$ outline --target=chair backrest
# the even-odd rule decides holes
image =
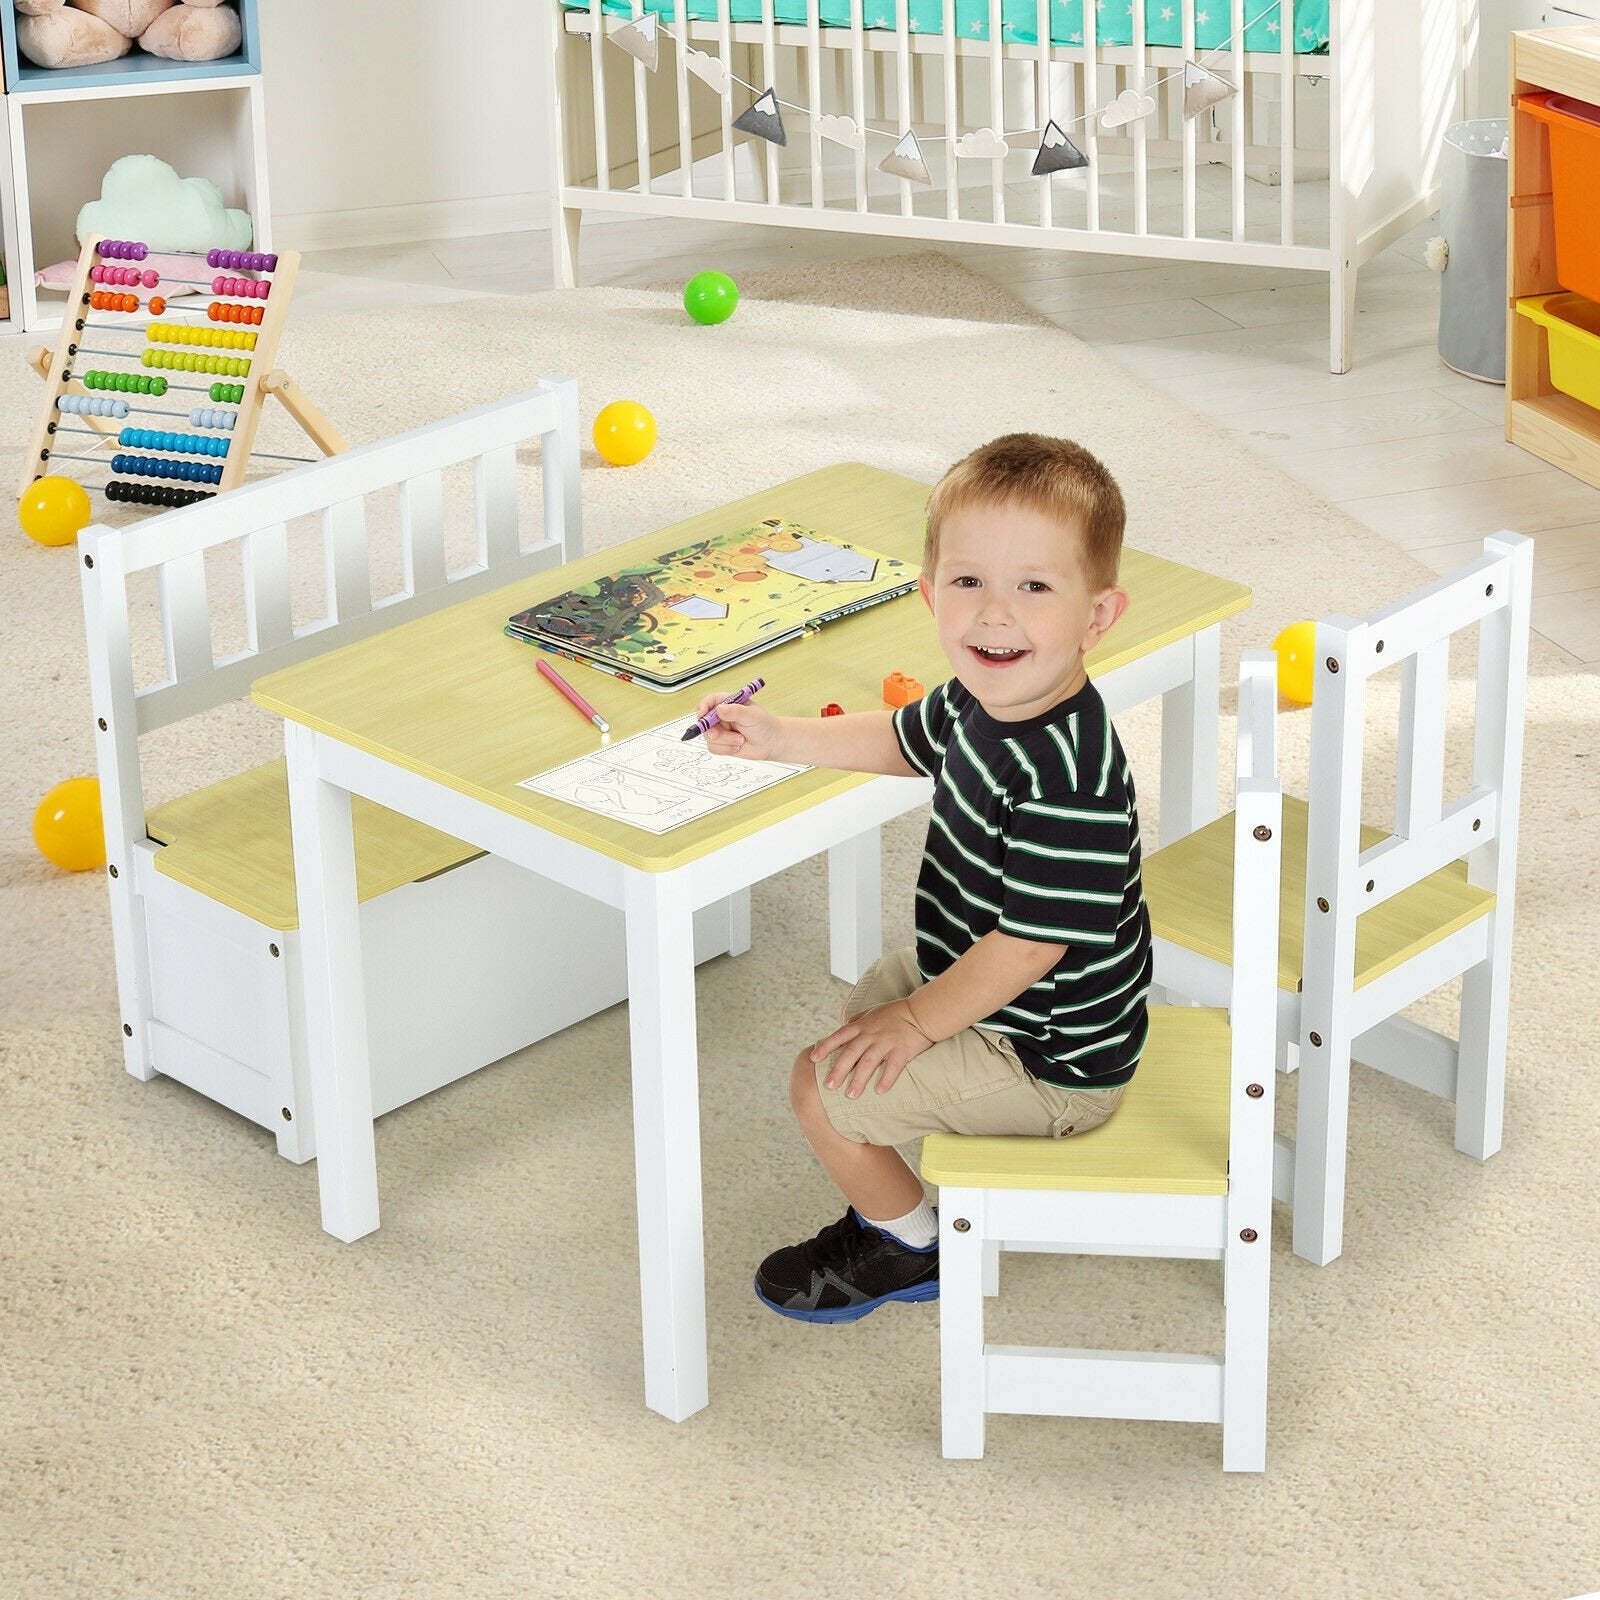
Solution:
[[[1493,891],[1509,917],[1515,871],[1533,547],[1530,539],[1504,531],[1486,539],[1482,558],[1364,620],[1336,616],[1319,622],[1314,684],[1307,857],[1306,963],[1326,957],[1335,973],[1351,970],[1357,916],[1464,857],[1472,884]],[[1367,680],[1397,663],[1402,673],[1394,832],[1364,851],[1360,844]],[[1475,624],[1479,628],[1472,777],[1469,792],[1446,803],[1444,792],[1450,638]]]
[[[1233,1232],[1240,1217],[1255,1231],[1263,1250],[1270,1247],[1276,1045],[1280,875],[1282,844],[1282,787],[1276,762],[1276,657],[1272,651],[1246,651],[1241,656],[1235,784],[1231,993],[1229,1002],[1231,1041],[1229,1141],[1229,1216]]]
[[[138,751],[139,735],[243,696],[255,678],[582,553],[577,386],[568,378],[543,380],[529,391],[146,520],[129,528],[88,527],[78,541],[86,620],[88,658],[108,845],[145,837],[144,802]],[[220,659],[214,654],[205,554],[230,544],[238,550],[246,647]],[[302,625],[292,620],[288,522],[309,515],[320,519],[326,613]],[[366,501],[385,490],[398,490],[404,577],[400,590],[375,600],[371,594]],[[166,675],[151,684],[136,686],[128,581],[137,574],[155,572]],[[445,470],[472,463],[476,560],[454,572],[447,569],[443,483]],[[523,533],[516,447],[536,439],[541,444],[542,528]]]

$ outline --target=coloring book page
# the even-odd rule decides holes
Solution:
[[[685,742],[682,737],[686,722],[680,718],[600,749],[557,768],[521,781],[521,786],[658,835],[698,819],[808,769],[800,766],[719,756],[706,749],[703,738]]]

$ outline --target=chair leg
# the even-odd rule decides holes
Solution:
[[[1223,1263],[1225,1290],[1223,1408],[1223,1469],[1230,1472],[1259,1472],[1265,1470],[1267,1385],[1268,1299],[1270,1263],[1270,1238],[1264,1231],[1252,1244],[1235,1239],[1225,1251]]]
[[[984,1454],[985,1430],[983,1352],[983,1280],[988,1243],[984,1229],[984,1196],[982,1190],[945,1188],[941,1192],[940,1219],[940,1309],[942,1452],[947,1459],[978,1459]]]
[[[1484,1161],[1501,1148],[1508,1016],[1509,962],[1495,960],[1494,954],[1464,974],[1460,1010],[1455,1148]]]
[[[997,1296],[999,1291],[1000,1245],[999,1240],[984,1240],[983,1252],[982,1289],[984,1297],[988,1298]]]
[[[1348,1118],[1351,1036],[1345,1023],[1333,1023],[1320,1030],[1310,1027],[1301,1040],[1294,1170],[1293,1253],[1317,1265],[1325,1265],[1341,1254]],[[1311,1033],[1317,1032],[1321,1044],[1310,1044]]]

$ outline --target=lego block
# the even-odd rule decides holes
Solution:
[[[840,715],[844,714],[843,707],[836,703],[831,702],[822,707],[820,715],[824,717]]]
[[[924,686],[917,680],[898,671],[889,674],[883,681],[882,694],[884,701],[892,707],[900,708],[924,696]]]

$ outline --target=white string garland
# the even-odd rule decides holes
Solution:
[[[1235,40],[1272,12],[1280,9],[1280,0],[1274,0],[1232,34],[1180,68],[1160,76],[1140,89],[1139,94],[1146,94],[1177,78],[1183,77],[1191,65],[1199,67],[1211,76],[1215,76],[1205,64],[1203,56],[1227,50]],[[810,106],[779,100],[773,87],[762,89],[732,73],[723,63],[722,73],[730,82],[739,84],[760,100],[770,97],[776,107],[802,113],[811,119],[815,114]],[[1117,102],[1111,101],[1070,120],[1050,119],[1057,129],[1064,130],[1092,122]],[[698,53],[688,39],[681,39],[654,13],[647,13],[654,22],[654,28],[671,40],[681,50]],[[1035,127],[1009,130],[990,130],[1001,140],[1032,135],[1044,135],[1046,128]],[[908,129],[898,134],[872,127],[860,127],[856,132],[887,138],[897,144],[905,139]],[[958,142],[967,135],[929,134],[915,137],[918,145],[945,142],[953,138]],[[635,28],[647,19],[642,16],[623,26]],[[1292,0],[1282,0],[1281,9],[1287,10]]]

